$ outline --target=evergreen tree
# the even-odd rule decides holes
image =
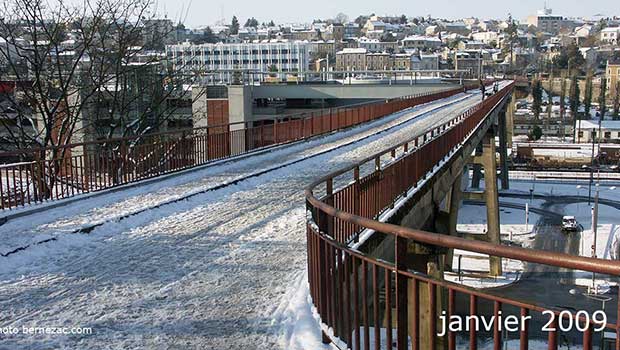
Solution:
[[[533,103],[532,107],[534,115],[536,120],[540,119],[541,108],[542,102],[542,87],[541,83],[539,79],[534,79],[533,83],[532,84],[532,89]]]
[[[590,113],[592,104],[592,100],[593,90],[592,83],[593,77],[591,71],[589,71],[586,80],[584,95],[584,100],[585,118],[587,119],[591,119],[590,117]]]
[[[613,118],[614,120],[618,120],[620,115],[620,80],[616,85],[613,103]]]
[[[239,31],[240,25],[238,20],[236,16],[233,16],[231,23],[230,30],[230,34],[235,35],[237,35]]]
[[[256,20],[253,16],[252,18],[248,18],[244,26],[244,27],[249,28],[247,27],[257,28],[259,24],[258,20]]]
[[[569,96],[569,106],[573,119],[573,130],[577,130],[577,120],[580,119],[578,113],[579,108],[580,104],[580,90],[576,74],[572,76],[570,89]],[[573,135],[574,138],[574,132]]]
[[[604,117],[606,113],[606,103],[607,85],[607,81],[604,77],[601,79],[601,83],[600,94],[598,100],[600,108],[601,119],[599,120],[604,120]]]
[[[510,59],[510,65],[512,69],[514,58],[514,46],[518,39],[518,27],[511,14],[509,12],[507,22],[507,27],[503,30],[507,36],[507,41],[509,45]]]

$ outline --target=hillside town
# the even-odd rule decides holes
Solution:
[[[124,78],[107,74],[89,77],[90,83],[80,87],[63,86],[55,91],[29,91],[32,78],[47,75],[50,81],[69,81],[66,77],[85,71],[111,71],[111,65],[94,59],[93,40],[85,37],[85,27],[78,24],[56,36],[34,41],[33,35],[46,36],[28,27],[41,19],[32,18],[12,23],[9,16],[4,18],[0,30],[0,62],[1,100],[3,124],[1,147],[8,150],[31,144],[52,145],[53,114],[63,109],[79,127],[65,125],[63,142],[95,141],[114,136],[119,137],[157,131],[168,131],[205,125],[206,99],[216,96],[223,97],[221,88],[234,85],[328,83],[351,84],[375,80],[405,83],[425,79],[483,79],[487,77],[520,76],[540,79],[544,89],[559,97],[563,85],[567,102],[575,84],[580,86],[580,104],[598,107],[598,95],[590,98],[592,90],[599,93],[602,80],[606,82],[606,111],[616,119],[618,115],[618,74],[620,67],[620,19],[616,17],[568,18],[545,7],[522,20],[512,17],[489,19],[471,17],[458,20],[447,20],[432,17],[363,15],[351,20],[344,14],[303,24],[275,23],[271,20],[243,19],[221,20],[212,25],[190,28],[166,18],[148,18],[131,25],[131,33],[119,38],[119,47],[109,53],[125,62],[119,71]],[[548,115],[552,123],[540,123],[544,134],[571,138],[574,131],[573,119],[567,105]],[[517,133],[529,134],[537,123],[530,111],[517,117]],[[252,107],[263,116],[271,109],[280,111],[278,101],[253,100]],[[53,59],[48,63],[32,64],[29,56],[32,51],[43,52]],[[67,89],[73,90],[62,109],[54,96]],[[39,111],[26,100],[57,107]],[[230,120],[252,120],[244,115]],[[589,95],[585,85],[592,87]]]
[[[217,5],[170,0],[5,0],[0,7],[0,349],[210,349],[361,350],[549,349],[620,350],[620,190],[620,18],[611,0],[595,0],[590,4],[538,1],[492,6],[490,0],[450,3],[432,16],[412,2],[380,4],[364,0],[323,9],[324,3],[305,4],[326,15],[314,18],[291,2],[229,0],[233,11],[214,20]]]

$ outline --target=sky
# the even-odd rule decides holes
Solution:
[[[246,19],[253,16],[261,23],[273,20],[277,23],[308,23],[315,19],[333,18],[340,12],[345,13],[352,20],[360,14],[395,15],[405,14],[409,16],[430,16],[450,19],[470,17],[487,18],[506,18],[509,11],[518,19],[523,19],[545,6],[545,0],[466,0],[451,1],[413,0],[391,0],[386,2],[373,0],[249,0],[157,0],[158,13],[165,14],[171,19],[185,23],[189,27],[212,25],[223,17],[228,24],[234,14],[239,18],[242,26]],[[547,6],[553,9],[554,14],[570,17],[589,17],[599,14],[611,17],[620,14],[620,6],[618,0],[547,0]]]

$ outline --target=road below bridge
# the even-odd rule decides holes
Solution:
[[[77,336],[23,335],[0,336],[0,349],[60,347],[71,349],[100,348],[184,348],[221,349],[297,347],[289,334],[297,322],[293,294],[307,287],[304,187],[317,178],[337,169],[351,165],[380,150],[393,146],[454,117],[479,101],[479,95],[474,92],[423,105],[346,131],[283,147],[242,160],[222,163],[122,191],[111,192],[40,213],[11,220],[0,227],[0,267],[0,326],[92,327],[93,334]]]

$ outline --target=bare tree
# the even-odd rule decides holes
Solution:
[[[21,160],[47,159],[52,161],[49,169],[38,170],[39,178],[37,182],[43,184],[38,193],[45,198],[49,195],[63,168],[62,164],[70,152],[69,144],[107,139],[118,136],[143,136],[160,129],[178,107],[167,103],[171,97],[182,98],[186,93],[191,99],[191,91],[188,87],[197,82],[199,75],[185,75],[171,70],[163,51],[150,51],[144,40],[146,31],[152,31],[150,40],[165,43],[170,34],[164,25],[154,32],[148,25],[157,20],[153,0],[98,0],[79,3],[60,0],[50,4],[43,0],[7,0],[0,5],[0,37],[6,44],[6,49],[0,48],[0,56],[6,64],[1,79],[20,82],[19,93],[8,97],[17,124],[31,127],[3,127],[2,138],[4,147],[10,149],[36,149],[40,151],[20,154]],[[119,144],[97,144],[114,152]],[[141,138],[133,138],[127,148],[138,144]]]
[[[339,13],[338,13],[334,19],[335,24],[336,23],[345,24],[349,21],[349,17],[345,14],[341,12]]]

